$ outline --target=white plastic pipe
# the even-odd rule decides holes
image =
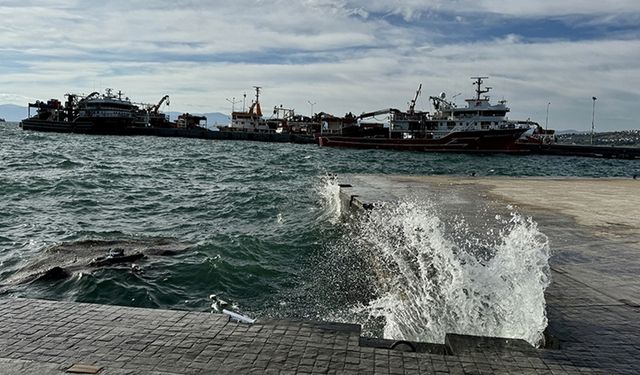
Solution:
[[[224,309],[223,308],[222,313],[227,315],[231,318],[243,323],[252,324],[255,322],[255,319],[252,319],[246,316]]]

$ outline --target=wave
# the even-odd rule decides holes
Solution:
[[[341,214],[340,187],[337,183],[337,179],[335,175],[328,174],[321,177],[319,182],[314,186],[316,194],[319,197],[318,202],[320,207],[322,207],[323,211],[320,217],[320,220],[326,220],[333,224],[340,222]]]
[[[77,162],[70,160],[66,159],[56,164],[57,167],[63,169],[72,169],[74,168],[83,166],[83,164],[79,162]]]
[[[351,266],[352,279],[371,282],[370,297],[352,304],[348,310],[341,312],[343,320],[361,323],[365,334],[393,339],[443,343],[446,333],[452,333],[524,339],[534,345],[543,345],[543,332],[547,325],[544,292],[550,281],[549,257],[550,253],[547,237],[539,231],[536,222],[513,211],[506,217],[496,215],[491,223],[456,216],[444,215],[434,203],[428,200],[411,199],[392,204],[379,204],[378,208],[358,218],[345,233],[345,237],[334,246],[332,256],[358,264]],[[356,273],[368,273],[365,277]]]

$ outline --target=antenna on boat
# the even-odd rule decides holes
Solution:
[[[235,112],[235,104],[240,102],[240,100],[236,100],[236,99],[234,96],[232,99],[226,98],[226,101],[230,102],[232,105],[232,113]],[[243,110],[244,112],[244,109]]]
[[[481,97],[481,94],[488,93],[492,87],[488,87],[484,90],[482,90],[481,85],[485,82],[482,80],[490,78],[488,77],[483,77],[477,76],[479,77],[472,77],[470,78],[474,80],[473,85],[477,86],[475,92],[476,90],[477,97],[476,95],[476,100],[479,101]]]
[[[243,110],[241,111],[245,112],[246,110],[246,99],[247,95],[245,91],[243,94]]]

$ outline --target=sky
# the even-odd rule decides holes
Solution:
[[[99,1],[49,0],[0,0],[0,104],[24,104],[37,99],[62,98],[65,93],[88,93],[109,88],[122,91],[135,102],[156,103],[166,94],[170,95],[170,106],[165,111],[229,113],[235,100],[235,110],[242,108],[245,92],[247,107],[254,95],[253,86],[262,86],[261,104],[268,117],[275,105],[296,109],[296,113],[325,112],[342,115],[347,112],[360,113],[386,108],[406,109],[420,84],[424,86],[415,108],[432,111],[428,97],[444,92],[462,107],[464,98],[473,97],[472,76],[487,76],[493,102],[506,98],[512,120],[533,120],[545,126],[548,107],[548,127],[560,130],[591,130],[594,101],[596,131],[639,129],[637,109],[640,99],[640,1],[544,0],[531,1],[487,0],[285,0],[245,0],[223,1],[177,0],[107,0]]]

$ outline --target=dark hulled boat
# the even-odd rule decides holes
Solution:
[[[115,95],[111,89],[107,89],[105,94],[94,92],[87,96],[71,94],[66,94],[66,100],[64,104],[56,99],[29,103],[29,117],[21,121],[20,125],[25,130],[90,134],[123,135],[155,134],[153,130],[166,128],[187,129],[199,127],[201,121],[206,121],[206,117],[185,114],[181,115],[178,122],[171,122],[165,114],[159,112],[159,108],[164,102],[168,102],[168,96],[164,96],[157,105],[147,105],[142,108],[132,102],[120,92]],[[35,115],[31,116],[31,108],[37,109]]]
[[[21,121],[20,125],[25,130],[98,134],[121,134],[125,128],[139,124],[144,125],[142,111],[127,98],[123,98],[121,92],[114,96],[111,89],[107,89],[105,95],[95,92],[87,96],[71,94],[66,95],[66,101],[63,105],[57,98],[46,101],[38,101],[29,104],[29,117]],[[31,116],[31,108],[36,108],[36,114]]]
[[[354,137],[332,136],[319,136],[319,146],[356,148],[367,149],[385,149],[407,151],[438,152],[463,152],[496,153],[525,153],[523,149],[515,144],[522,135],[526,129],[514,128],[512,129],[495,129],[452,132],[440,138],[421,138],[409,139],[382,137]]]

